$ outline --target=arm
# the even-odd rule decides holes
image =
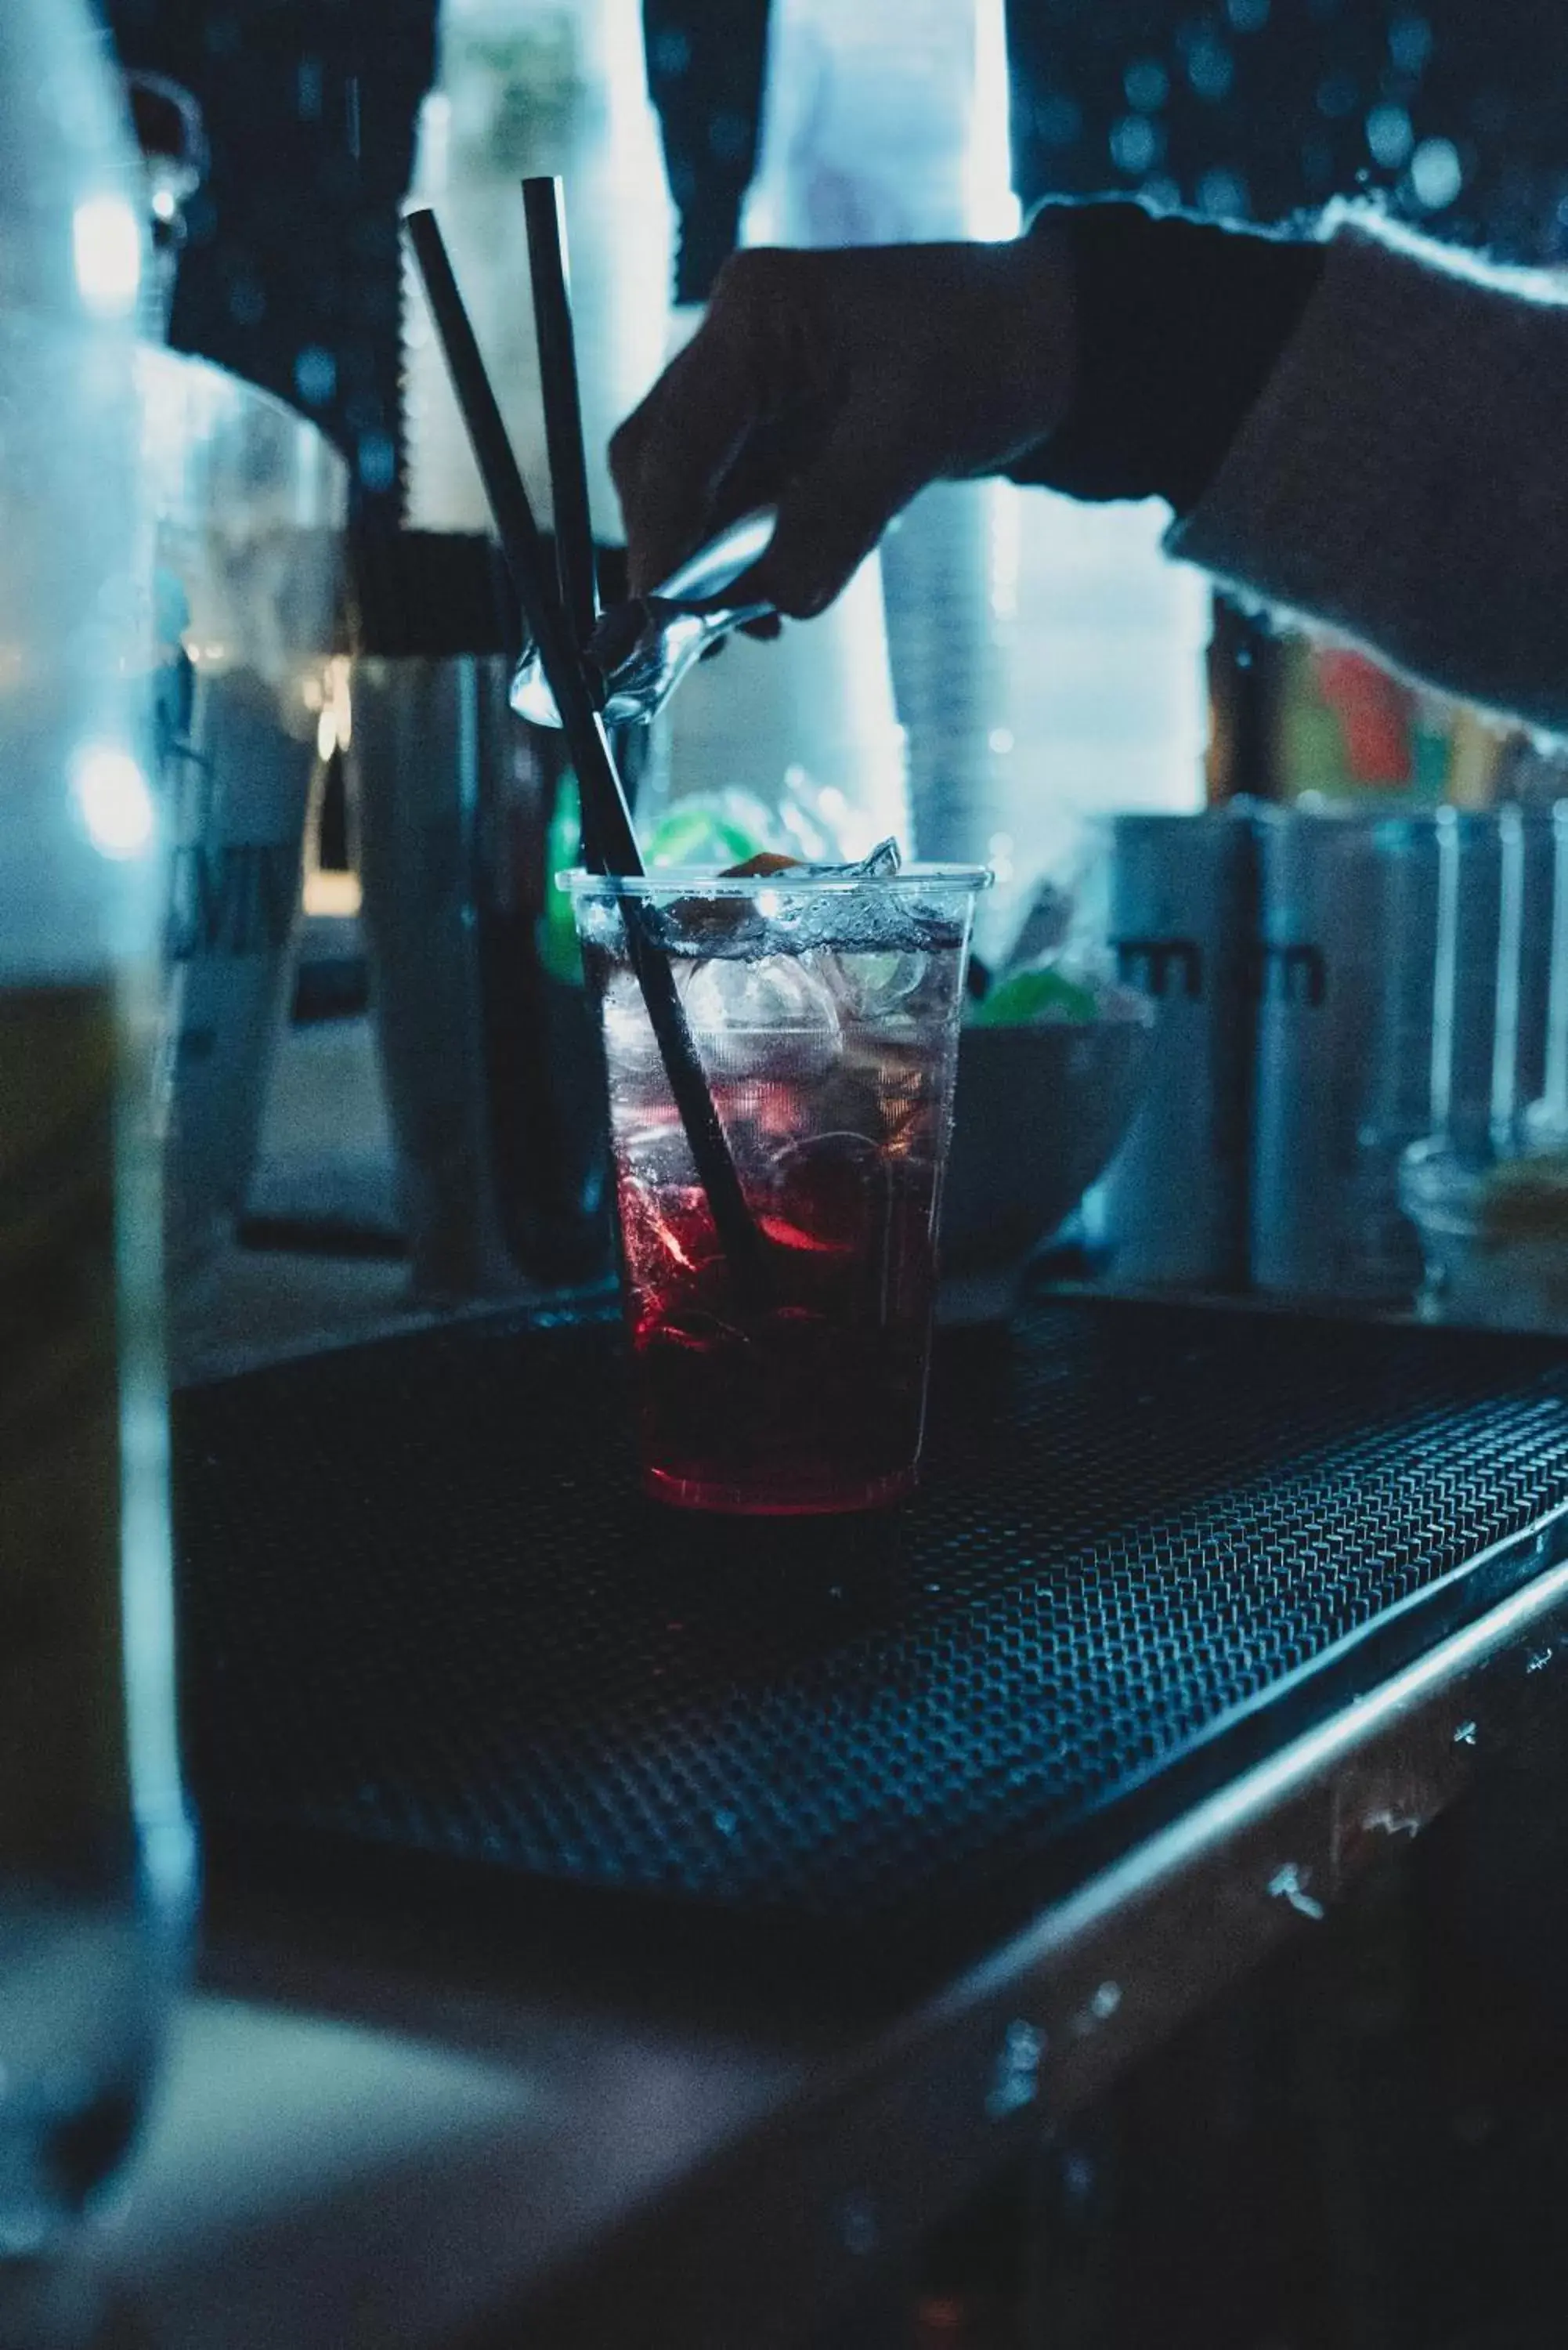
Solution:
[[[1321,241],[1268,237],[1109,204],[1047,207],[1015,244],[742,255],[722,273],[706,326],[617,439],[611,458],[626,512],[634,584],[647,585],[728,511],[776,498],[781,525],[752,583],[791,615],[821,609],[903,504],[931,479],[995,472],[1093,497],[1164,494],[1178,511],[1169,547],[1251,598],[1359,640],[1417,676],[1544,727],[1568,731],[1568,294],[1347,215]]]
[[[1249,410],[1205,491],[1170,535],[1170,549],[1261,602],[1358,639],[1413,676],[1547,730],[1568,731],[1568,291],[1532,275],[1507,273],[1368,224],[1345,224],[1328,245],[1321,279],[1256,403]]]

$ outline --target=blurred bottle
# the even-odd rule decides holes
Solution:
[[[917,499],[887,536],[880,556],[897,711],[906,729],[914,839],[921,856],[990,860],[999,881],[980,918],[992,952],[1023,915],[1037,881],[1076,852],[1080,816],[1116,808],[1183,812],[1200,806],[1208,704],[1202,666],[1210,608],[1202,581],[1162,556],[1163,505],[1084,508],[1049,494],[995,482],[937,484]],[[1020,225],[1011,163],[1004,0],[865,0],[851,10],[831,0],[776,0],[772,23],[768,101],[759,174],[746,210],[748,239],[814,245],[1012,236]]]
[[[1459,768],[1460,733],[1455,715],[1364,654],[1343,648],[1318,646],[1301,635],[1277,637],[1272,662],[1275,688],[1271,766],[1275,792],[1280,799],[1374,806],[1389,813],[1469,797]]]
[[[126,2150],[150,2076],[187,1923],[193,1855],[176,1752],[156,1158],[151,1139],[154,931],[159,907],[154,806],[139,753],[151,640],[148,545],[137,476],[133,338],[143,263],[142,195],[94,26],[74,0],[8,0],[0,16],[0,2339],[14,2340],[12,2279],[81,2208]]]
[[[618,543],[622,527],[605,455],[610,433],[656,377],[666,352],[675,233],[658,125],[649,99],[639,0],[442,0],[436,85],[421,109],[412,194],[437,210],[528,486],[542,517],[549,515],[548,476],[519,185],[524,175],[558,173],[563,179],[592,516],[600,544]],[[409,523],[422,531],[484,531],[489,514],[419,287],[404,283],[404,383]]]

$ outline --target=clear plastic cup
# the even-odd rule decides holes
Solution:
[[[910,868],[890,877],[788,872],[741,879],[666,870],[642,880],[566,876],[604,1034],[635,1401],[645,1490],[660,1500],[692,1509],[776,1515],[858,1511],[896,1503],[914,1486],[921,1441],[936,1274],[935,1249],[973,899],[990,878],[981,868]],[[760,1286],[737,1288],[684,1133],[628,951],[628,921],[671,960],[680,1003],[763,1246]]]

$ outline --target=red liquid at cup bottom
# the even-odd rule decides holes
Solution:
[[[852,1134],[817,1136],[787,1154],[763,1182],[742,1180],[766,1249],[767,1298],[759,1307],[740,1305],[703,1193],[694,1182],[649,1180],[647,1152],[618,1134],[618,1180],[644,1485],[658,1499],[685,1507],[772,1516],[865,1510],[894,1503],[913,1488],[922,1426],[933,1291],[935,1149],[911,1154],[909,1125],[893,1152]],[[774,1131],[788,1133],[796,1120],[776,1083],[766,1087]],[[721,1115],[732,1125],[722,1089],[717,1088]]]

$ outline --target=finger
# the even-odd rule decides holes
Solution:
[[[833,323],[822,317],[821,278],[828,256],[757,250],[733,255],[720,273],[705,323],[611,445],[611,463],[627,525],[633,593],[654,587],[712,530],[717,506],[732,515],[774,499],[794,467],[801,433],[813,444],[822,438],[824,382],[832,376]],[[747,484],[743,504],[732,503],[741,483]]]
[[[761,508],[777,507],[789,484],[808,471],[823,452],[832,429],[837,403],[829,399],[806,396],[779,402],[751,427],[726,472],[712,488],[706,527],[711,536]]]
[[[612,439],[608,457],[627,532],[628,586],[634,596],[655,588],[703,539],[716,484],[734,463],[757,414],[755,377],[732,339],[709,325],[702,328]]]
[[[866,400],[850,405],[828,437],[819,456],[789,484],[779,500],[777,526],[765,551],[731,593],[768,602],[786,617],[805,619],[820,612],[834,600],[881,537],[888,523],[924,483],[919,468],[911,466],[908,435],[879,404]]]

